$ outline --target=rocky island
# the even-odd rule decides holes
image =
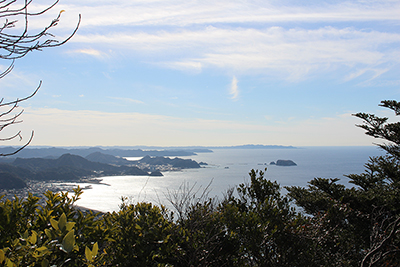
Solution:
[[[283,166],[297,166],[297,164],[291,160],[277,160],[275,164],[275,162],[270,162],[270,165]]]

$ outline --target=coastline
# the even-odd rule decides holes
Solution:
[[[3,201],[7,199],[11,201],[17,199],[22,200],[27,199],[29,194],[40,198],[38,204],[41,205],[45,204],[44,192],[50,191],[54,193],[61,192],[72,192],[72,189],[76,188],[76,184],[84,183],[89,184],[102,184],[107,186],[111,186],[108,184],[102,183],[102,179],[90,177],[91,178],[83,178],[78,181],[60,181],[56,180],[48,181],[41,181],[31,180],[26,182],[27,186],[20,189],[16,189],[0,190],[0,194],[3,198],[0,200]],[[81,188],[84,190],[92,189],[91,185]],[[71,182],[75,184],[67,184]],[[87,208],[81,207],[83,209]]]

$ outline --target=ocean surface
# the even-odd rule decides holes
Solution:
[[[199,153],[195,156],[181,157],[193,159],[198,162],[205,162],[209,165],[199,169],[190,169],[179,171],[163,172],[164,177],[134,176],[124,176],[102,177],[101,184],[80,184],[81,187],[87,187],[77,205],[104,212],[117,211],[121,203],[121,197],[126,197],[129,203],[134,203],[144,201],[156,204],[162,204],[170,208],[172,207],[169,202],[170,195],[179,192],[179,188],[191,188],[200,195],[209,184],[209,197],[217,197],[221,198],[228,189],[249,181],[249,170],[254,169],[263,170],[267,168],[265,176],[269,180],[276,181],[282,186],[307,186],[307,182],[315,177],[330,178],[339,178],[341,183],[349,187],[353,186],[344,175],[363,172],[365,164],[371,156],[376,156],[385,154],[377,147],[371,146],[369,147],[303,147],[292,149],[214,149],[212,153]],[[279,159],[292,160],[298,165],[287,167],[269,165],[271,161],[275,162]]]

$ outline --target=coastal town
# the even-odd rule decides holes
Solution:
[[[77,187],[81,183],[101,183],[101,179],[91,178],[89,179],[82,179],[78,182],[70,183],[59,181],[39,181],[33,180],[27,181],[25,188],[17,189],[0,189],[0,196],[2,201],[8,199],[12,201],[16,199],[23,200],[28,198],[29,194],[40,198],[38,204],[41,205],[45,204],[45,200],[44,195],[45,192],[50,191],[54,193],[59,192],[72,192],[72,189]],[[84,190],[92,188],[90,185],[81,188]]]

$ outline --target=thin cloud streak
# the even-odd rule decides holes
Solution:
[[[110,97],[108,98],[120,101],[132,103],[139,104],[144,104],[144,102],[139,100],[123,97]]]
[[[98,2],[91,4],[86,2],[73,4],[60,4],[59,7],[73,13],[79,12],[86,15],[82,25],[91,27],[116,26],[175,26],[206,25],[218,23],[256,23],[295,22],[370,21],[399,21],[400,5],[399,1],[384,2],[380,1],[364,3],[358,2],[338,1],[334,4],[320,2],[314,5],[301,6],[294,3],[287,5],[283,2],[272,3],[267,1],[212,1],[166,1],[123,1],[102,3]]]
[[[237,100],[239,95],[238,85],[238,81],[236,77],[234,76],[231,83],[230,91],[231,99],[233,100]]]
[[[69,53],[80,54],[84,54],[92,56],[102,58],[100,57],[104,57],[104,55],[101,51],[93,49],[79,49],[77,50],[69,51]]]
[[[358,30],[350,28],[341,29],[330,27],[326,27],[313,30],[295,29],[285,29],[281,27],[272,27],[264,29],[223,29],[211,27],[201,30],[181,30],[169,32],[162,31],[155,33],[120,33],[109,35],[77,35],[73,42],[96,44],[100,49],[119,48],[124,49],[154,64],[158,64],[163,67],[199,72],[205,68],[216,68],[224,70],[232,70],[243,73],[263,73],[272,71],[286,75],[289,79],[298,80],[310,73],[335,70],[341,67],[355,66],[375,68],[380,65],[400,63],[397,52],[386,46],[400,44],[400,34]],[[352,77],[347,75],[347,79]],[[388,67],[380,67],[384,69]]]

